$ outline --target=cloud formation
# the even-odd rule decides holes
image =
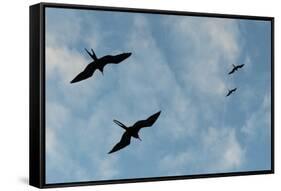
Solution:
[[[187,172],[191,174],[213,173],[238,171],[243,163],[245,159],[245,151],[241,144],[238,141],[235,129],[231,128],[223,128],[207,127],[198,138],[197,143],[196,150],[190,146],[186,149],[177,153],[172,152],[172,154],[167,155],[160,161],[159,165],[159,169],[171,175],[183,175],[187,168]]]
[[[253,94],[243,93],[230,101],[225,99],[225,94],[228,87],[234,86],[234,80],[225,75],[233,63],[245,62],[253,68],[250,53],[243,54],[245,43],[240,30],[240,22],[236,20],[198,17],[182,17],[121,13],[109,13],[94,11],[48,9],[47,13],[46,50],[46,136],[47,158],[46,163],[47,183],[98,180],[163,176],[240,171],[253,159],[249,152],[253,147],[245,145],[254,130],[256,119],[266,120],[263,114],[269,110],[270,102],[266,98],[260,112],[252,112],[258,104],[235,105],[233,113],[230,109],[233,105],[253,98]],[[76,84],[69,83],[92,59],[84,52],[84,48],[93,48],[98,56],[132,51],[132,56],[118,65],[105,66],[104,77],[99,72],[95,72],[92,78]],[[111,122],[116,118],[128,126],[139,120],[144,119],[159,110],[163,111],[154,126],[141,131],[142,143],[132,139],[132,144],[121,152],[113,155],[106,154],[122,136],[123,130]],[[265,95],[266,89],[259,88],[259,84],[248,84],[256,89],[261,89],[261,95]],[[242,122],[231,122],[231,117],[240,118]],[[248,120],[243,123],[245,112],[250,113]],[[269,127],[270,123],[262,123],[261,127]],[[240,107],[243,113],[236,112]]]

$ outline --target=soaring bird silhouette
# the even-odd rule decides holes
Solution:
[[[232,67],[233,65],[233,69],[228,73],[229,75],[233,73],[244,66],[244,64],[238,65],[237,66],[233,64]]]
[[[152,126],[160,115],[161,111],[158,112],[152,115],[145,120],[141,120],[136,122],[133,126],[129,127],[127,127],[123,124],[120,122],[116,120],[113,120],[116,124],[123,128],[125,131],[123,134],[121,139],[113,148],[108,154],[115,152],[129,145],[130,143],[131,137],[141,140],[138,133],[141,128],[148,127]]]
[[[90,56],[93,60],[93,62],[92,62],[86,66],[86,68],[73,79],[70,83],[73,83],[81,81],[86,79],[90,77],[94,74],[95,70],[99,70],[103,75],[103,70],[106,64],[118,64],[129,57],[133,53],[124,53],[116,55],[107,55],[100,58],[97,58],[96,54],[94,52],[91,48],[92,54],[86,49],[85,49],[86,51]]]
[[[233,88],[235,89],[228,90],[228,92],[226,96],[227,97],[231,95],[231,94],[237,90],[237,88]]]

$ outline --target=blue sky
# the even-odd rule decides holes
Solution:
[[[153,14],[143,14],[70,9],[46,8],[46,183],[72,182],[166,176],[261,170],[270,169],[270,108],[270,22],[264,21],[224,19],[201,17],[168,16]],[[92,60],[83,49],[93,48],[98,57],[108,54],[114,54],[131,51],[133,55],[118,65],[105,66],[104,76],[99,72],[95,72],[92,78],[75,84],[68,83]],[[159,110],[163,111],[154,126],[140,131],[143,142],[133,139],[128,147],[111,155],[107,154],[122,136],[123,130],[111,121],[117,119],[127,125],[132,125],[135,121],[146,118]],[[231,76],[226,75],[232,68],[232,64],[246,64],[243,68]],[[238,88],[234,94],[226,98],[227,89]]]

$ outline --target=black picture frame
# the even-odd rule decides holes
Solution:
[[[48,188],[74,186],[96,185],[105,184],[128,183],[155,181],[157,181],[200,178],[223,177],[248,175],[269,174],[274,173],[274,17],[267,17],[243,15],[220,14],[212,13],[201,13],[177,11],[142,9],[128,8],[95,6],[51,3],[40,3],[35,5],[30,6],[30,66],[30,111],[29,148],[29,184],[39,188]],[[271,21],[271,170],[236,172],[192,175],[176,176],[154,177],[131,179],[112,180],[96,181],[78,182],[64,183],[46,184],[45,179],[45,8],[50,7],[69,9],[84,9],[91,10],[114,11],[122,12],[145,13],[188,16],[207,17],[223,18],[242,19],[267,21]]]

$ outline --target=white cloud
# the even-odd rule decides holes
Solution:
[[[188,173],[193,173],[197,174],[226,172],[230,172],[237,171],[243,164],[245,160],[245,150],[239,142],[237,138],[236,131],[232,128],[218,128],[210,127],[202,131],[200,136],[197,140],[193,145],[186,145],[187,148],[182,150],[181,152],[171,152],[163,157],[159,163],[159,167],[162,171],[171,175],[177,174],[182,175]]]
[[[46,14],[46,33],[47,31],[46,40],[47,46],[63,45],[72,46],[73,46],[78,43],[81,39],[81,32],[82,34],[81,27],[82,21],[80,17],[79,17],[73,12],[66,11],[64,12],[55,11],[51,9],[47,9]],[[55,20],[56,22],[53,21]]]
[[[87,27],[87,30],[82,30],[84,24],[84,19],[73,11],[65,12],[61,12],[57,11],[55,15],[52,16],[53,13],[51,9],[47,11],[46,24],[46,64],[47,73],[59,72],[58,76],[62,79],[64,83],[69,82],[77,75],[77,71],[82,71],[85,67],[91,61],[86,53],[85,54],[84,48],[92,48],[96,50],[101,40],[103,35],[99,31],[99,23],[91,18],[91,21],[95,23],[95,25],[91,25]],[[80,49],[82,50],[77,50],[77,44],[86,46]],[[57,20],[54,22],[53,20]]]
[[[242,165],[245,158],[245,151],[240,144],[237,138],[236,131],[233,129],[219,128],[209,127],[205,133],[204,133],[202,138],[203,140],[203,152],[207,152],[207,157],[211,157],[211,159],[209,165],[209,169],[214,172],[234,170],[238,168]]]
[[[52,102],[48,102],[48,103],[46,106],[46,120],[48,125],[53,126],[56,128],[59,128],[63,126],[65,122],[69,119],[69,112],[70,112],[66,107],[61,104]]]
[[[241,131],[247,135],[249,139],[251,139],[255,138],[260,135],[265,134],[266,136],[270,136],[271,122],[271,99],[270,94],[265,94],[262,102],[256,111],[250,114],[250,115],[247,119],[244,125],[241,129]]]
[[[119,175],[119,171],[117,170],[116,165],[118,165],[118,163],[116,157],[114,159],[110,158],[105,158],[98,161],[97,160],[95,164],[98,165],[98,173],[96,174],[96,178],[98,179],[102,179],[106,180],[111,179]]]
[[[74,181],[73,177],[77,178],[81,176],[84,177],[88,177],[87,173],[81,168],[79,163],[71,158],[69,151],[66,145],[61,140],[63,136],[64,136],[62,132],[68,128],[66,124],[71,118],[71,113],[66,107],[59,103],[51,102],[46,103],[46,159],[47,157],[46,164],[46,173],[47,181],[54,182],[61,182],[59,176],[63,177],[65,181]],[[49,175],[54,173],[56,173],[58,177],[56,178]]]
[[[86,66],[89,61],[84,58],[81,53],[74,50],[71,50],[66,47],[51,46],[47,46],[46,49],[46,63],[48,63],[46,66],[46,71],[48,74],[57,72],[59,77],[62,78],[63,83],[69,83],[79,72],[76,71],[83,71],[83,70]]]
[[[103,33],[100,32],[100,26],[99,21],[92,17],[87,18],[85,15],[86,11],[80,11],[80,15],[78,12],[72,10],[64,11],[56,11],[49,9],[46,14],[47,14],[46,19],[46,30],[47,28],[46,42],[47,46],[51,46],[52,47],[57,46],[61,47],[62,46],[70,47],[72,49],[76,48],[78,44],[84,44],[90,47],[95,49],[98,45],[100,41],[103,37]],[[94,24],[90,25],[84,22],[89,20]],[[87,30],[84,30],[84,25],[87,25]]]
[[[152,106],[157,110],[163,110],[161,116],[163,116],[162,121],[162,132],[167,135],[171,135],[175,138],[182,138],[188,136],[195,127],[196,119],[192,117],[195,109],[190,103],[191,102],[178,83],[174,73],[170,68],[169,64],[165,58],[165,56],[161,51],[151,33],[148,21],[143,16],[134,16],[134,24],[130,32],[131,36],[127,46],[134,53],[130,63],[126,67],[128,72],[121,76],[120,82],[125,86],[130,87],[129,91],[133,102],[132,104],[136,106],[139,111],[147,112],[145,108],[151,108]],[[184,125],[187,115],[190,115],[189,128],[185,128]],[[162,107],[164,101],[170,109],[169,110]]]
[[[192,152],[190,152],[186,151],[186,152],[177,153],[164,156],[161,160],[159,164],[159,166],[161,169],[161,170],[165,169],[165,171],[167,171],[172,175],[179,175],[185,173],[185,174],[189,172],[186,172],[186,167],[194,163],[194,156]]]
[[[95,180],[110,179],[115,177],[119,172],[117,167],[118,157],[112,156],[109,158],[107,153],[112,145],[111,141],[117,136],[120,136],[118,131],[112,131],[108,124],[113,122],[107,120],[106,112],[100,110],[92,115],[90,119],[81,119],[77,121],[72,125],[68,125],[75,117],[73,113],[59,103],[48,103],[46,109],[47,113],[46,134],[46,154],[47,158],[46,163],[46,170],[47,180],[49,183],[62,182],[70,182]],[[81,161],[81,160],[89,163],[86,167]],[[69,133],[70,130],[73,133]],[[103,137],[109,137],[106,139]]]
[[[220,98],[231,84],[232,83],[226,80],[228,68],[233,64],[236,64],[240,54],[239,31],[238,24],[233,20],[212,18],[212,21],[208,18],[184,18],[176,22],[170,21],[171,29],[172,33],[175,37],[175,44],[184,50],[186,50],[186,54],[180,52],[178,64],[184,74],[180,75],[186,83],[186,86],[190,86],[192,90],[198,91],[198,93],[209,96],[207,100],[217,101],[216,98]],[[180,38],[180,42],[176,41]]]

